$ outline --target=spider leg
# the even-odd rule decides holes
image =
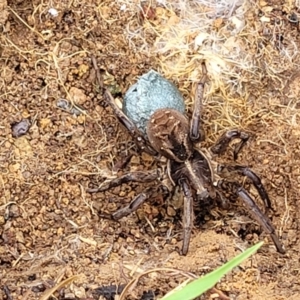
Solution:
[[[260,209],[251,197],[246,191],[245,189],[239,186],[238,185],[236,192],[241,199],[242,199],[244,203],[249,209],[253,217],[263,228],[271,237],[275,245],[278,252],[282,254],[286,253],[285,252],[284,248],[276,234],[275,229],[270,220]]]
[[[126,128],[140,149],[146,152],[151,155],[156,155],[156,151],[150,146],[143,136],[143,135],[137,128],[134,124],[124,113],[118,106],[115,101],[115,100],[109,91],[109,90],[104,87],[103,79],[102,78],[100,74],[100,71],[97,65],[96,59],[93,55],[91,58],[92,60],[93,66],[95,70],[98,83],[101,88],[104,89],[104,96],[106,101],[110,106],[121,124]]]
[[[190,187],[187,182],[186,179],[182,178],[178,182],[182,189],[184,194],[184,200],[183,221],[183,240],[182,251],[182,255],[186,255],[188,251],[189,247],[192,230],[193,222],[193,198],[192,193]]]
[[[134,172],[130,172],[122,176],[116,178],[108,182],[104,182],[104,184],[97,188],[93,188],[87,189],[87,192],[91,193],[102,192],[114,187],[118,186],[124,183],[133,182],[150,182],[156,180],[159,176],[158,171],[156,170],[150,170],[152,171],[144,172],[138,171]]]
[[[201,116],[202,102],[204,91],[204,86],[207,79],[207,70],[205,64],[206,63],[202,63],[202,77],[197,86],[194,101],[194,105],[192,117],[190,123],[190,139],[195,142],[203,138],[201,135],[200,130],[200,120]]]
[[[135,211],[150,197],[152,188],[147,188],[146,190],[135,197],[130,203],[130,204],[118,210],[112,214],[100,213],[99,215],[100,217],[109,219],[117,221],[118,220],[126,216],[127,216]]]
[[[250,168],[243,166],[236,165],[230,166],[219,165],[218,168],[218,174],[222,175],[222,177],[228,177],[232,175],[233,174],[237,174],[245,176],[251,180],[254,186],[258,192],[265,205],[266,209],[270,209],[273,210],[269,196],[262,183],[261,180]]]
[[[220,180],[217,185],[220,189],[226,190],[230,189],[232,193],[236,193],[246,206],[249,210],[252,216],[263,228],[271,237],[276,247],[277,251],[283,254],[285,253],[284,247],[280,242],[278,237],[276,234],[275,229],[270,220],[262,211],[245,189],[239,184],[235,182],[224,180]]]
[[[242,131],[234,129],[224,133],[220,137],[215,144],[211,147],[211,151],[215,154],[219,154],[217,155],[223,154],[226,150],[230,142],[235,139],[241,139],[241,141],[235,145],[234,152],[234,160],[236,160],[238,154],[249,138],[248,134]]]
[[[146,152],[151,155],[155,155],[157,154],[155,150],[150,146],[134,124],[124,113],[117,105],[115,102],[115,100],[111,94],[108,90],[106,90],[104,95],[105,95],[106,100],[113,110],[114,114],[115,114],[119,121],[128,131],[140,149]]]

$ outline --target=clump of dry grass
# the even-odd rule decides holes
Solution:
[[[280,42],[281,29],[273,25],[269,16],[271,9],[265,2],[257,3],[253,1],[241,1],[237,0],[225,1],[191,0],[193,1],[177,0],[169,1],[159,0],[146,3],[124,0],[119,0],[122,9],[133,14],[141,16],[140,24],[136,24],[137,18],[131,18],[126,26],[127,37],[133,49],[144,52],[150,56],[154,57],[153,53],[157,56],[161,73],[167,77],[180,82],[180,88],[185,95],[190,95],[190,82],[197,82],[201,76],[201,61],[205,61],[210,79],[210,83],[206,89],[206,104],[211,106],[218,111],[219,118],[215,125],[220,129],[231,127],[244,127],[243,118],[253,114],[251,106],[247,106],[251,93],[256,97],[265,98],[263,88],[271,82],[276,90],[282,93],[285,83],[281,75],[285,71],[293,68],[293,63],[299,54],[295,41],[291,40],[284,44]],[[259,10],[263,14],[261,18],[258,14]],[[265,89],[265,94],[269,93],[269,90]]]

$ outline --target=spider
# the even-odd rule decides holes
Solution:
[[[183,209],[183,238],[181,254],[187,255],[193,226],[193,201],[199,201],[226,200],[224,194],[229,191],[239,197],[248,209],[253,217],[271,237],[278,252],[283,254],[285,251],[270,220],[262,211],[242,185],[235,180],[234,176],[239,175],[246,176],[254,186],[263,201],[266,210],[272,209],[269,197],[259,177],[248,167],[234,164],[228,165],[219,165],[213,160],[215,156],[223,154],[232,140],[239,139],[234,148],[233,155],[236,161],[239,152],[250,137],[247,133],[236,129],[224,133],[210,149],[198,149],[195,143],[203,139],[200,128],[200,119],[205,83],[207,79],[207,72],[204,62],[202,66],[202,77],[197,85],[192,116],[190,122],[185,115],[174,109],[162,108],[155,111],[147,122],[146,135],[141,132],[116,104],[114,99],[110,92],[104,88],[102,79],[95,58],[91,57],[100,87],[103,88],[106,101],[110,105],[121,124],[125,126],[141,150],[145,151],[153,155],[160,154],[168,159],[167,168],[169,178],[174,186],[179,185],[184,194]],[[103,191],[129,181],[144,182],[157,180],[157,171],[147,172],[132,172],[119,177],[99,188],[86,190],[90,192]],[[109,219],[118,220],[136,211],[151,195],[151,189],[146,189],[132,200],[129,205],[109,215]]]

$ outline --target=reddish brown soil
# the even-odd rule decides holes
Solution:
[[[257,97],[248,102],[256,114],[251,117],[244,115],[244,129],[253,134],[239,158],[238,163],[251,166],[262,178],[276,211],[269,214],[288,252],[284,255],[278,254],[270,239],[251,218],[245,208],[238,202],[232,204],[230,209],[224,211],[216,206],[205,212],[194,229],[189,252],[184,258],[175,251],[181,247],[181,209],[174,210],[174,200],[166,203],[163,192],[159,191],[137,212],[116,223],[99,217],[98,211],[112,212],[123,206],[147,186],[157,186],[157,182],[150,184],[126,184],[104,193],[89,194],[85,190],[89,185],[99,183],[129,171],[162,168],[164,163],[157,163],[152,157],[140,153],[129,136],[119,124],[98,90],[90,58],[92,54],[96,56],[99,66],[112,76],[106,82],[115,85],[123,93],[142,74],[158,64],[154,57],[146,56],[131,48],[124,34],[123,26],[132,14],[123,13],[109,1],[86,0],[52,3],[60,13],[52,18],[48,12],[49,4],[38,1],[1,1],[0,5],[1,36],[0,41],[0,111],[0,299],[42,299],[43,294],[56,286],[52,299],[100,299],[94,289],[111,284],[125,284],[144,272],[163,267],[176,269],[183,272],[152,272],[141,279],[127,295],[127,299],[139,299],[144,291],[155,291],[158,298],[187,279],[185,271],[199,276],[213,270],[259,240],[266,241],[261,250],[224,278],[212,293],[205,295],[203,299],[220,299],[222,293],[233,299],[300,299],[299,222],[300,152],[299,145],[300,131],[297,100],[299,96],[299,76],[282,73],[282,81],[287,77],[285,94],[275,93],[276,87],[264,83],[265,89],[270,91],[268,99]],[[205,109],[203,126],[208,138],[204,146],[210,145],[218,134],[212,124],[218,113],[207,105]],[[57,101],[62,98],[72,100],[82,108],[83,114],[75,116],[57,107]],[[24,136],[13,137],[11,125],[28,118],[32,125]],[[300,48],[297,30],[290,26],[286,32]],[[123,168],[118,168],[129,155],[134,155]],[[75,275],[79,276],[71,283],[59,284]],[[285,6],[277,4],[277,11]],[[258,92],[252,87],[253,96]],[[136,18],[142,18],[137,12]]]

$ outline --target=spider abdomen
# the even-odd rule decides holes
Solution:
[[[144,134],[146,134],[146,126],[151,116],[156,110],[164,108],[172,108],[184,114],[185,110],[185,103],[181,94],[175,85],[166,79],[157,72],[151,69],[149,72],[141,76],[137,82],[129,88],[125,95],[123,103],[123,111],[127,117],[129,117],[138,129]]]

